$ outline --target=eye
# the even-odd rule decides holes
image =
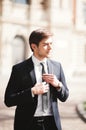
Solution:
[[[42,46],[47,46],[49,44],[45,44]]]
[[[52,45],[52,41],[51,43],[48,44]]]

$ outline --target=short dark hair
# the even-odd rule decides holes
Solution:
[[[31,44],[33,43],[37,45],[38,46],[40,41],[44,39],[45,38],[47,38],[53,36],[52,32],[51,34],[47,29],[39,29],[35,30],[31,33],[29,37],[29,43],[31,48]]]

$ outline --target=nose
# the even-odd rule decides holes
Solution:
[[[48,46],[48,49],[51,50],[52,49],[52,45],[51,42]]]

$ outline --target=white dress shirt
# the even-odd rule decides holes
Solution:
[[[36,78],[37,83],[42,83],[42,66],[39,64],[42,62],[44,66],[46,74],[47,73],[48,73],[47,65],[47,61],[46,57],[43,61],[39,61],[33,54],[32,56],[32,60],[34,64],[34,67]],[[38,102],[36,111],[34,116],[47,116],[52,115],[52,110],[50,98],[50,91],[49,89],[48,96],[48,108],[46,110],[42,111],[42,95],[40,95],[42,94],[38,95]]]

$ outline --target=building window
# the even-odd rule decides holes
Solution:
[[[30,4],[31,2],[31,0],[13,0],[13,2],[23,4]]]

